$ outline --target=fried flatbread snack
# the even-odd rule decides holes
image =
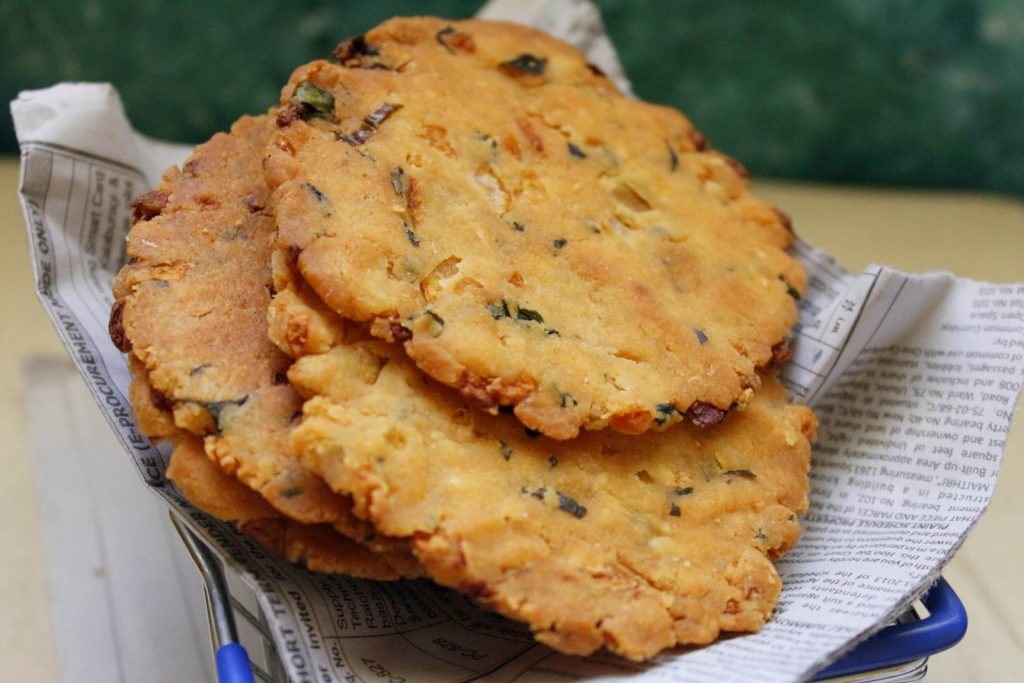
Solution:
[[[701,426],[719,422],[730,408],[749,402],[758,383],[757,368],[767,365],[797,319],[795,302],[806,281],[800,264],[784,252],[793,238],[785,215],[749,194],[745,170],[737,163],[711,149],[682,113],[624,97],[573,48],[540,32],[513,24],[416,18],[391,20],[338,48],[335,62],[317,61],[297,69],[283,90],[278,125],[265,167],[281,248],[292,253],[304,278],[329,306],[345,318],[367,323],[379,338],[399,343],[422,370],[491,412],[510,405],[524,425],[560,440],[603,426],[634,435],[686,419]]]
[[[301,358],[288,373],[299,392],[308,396],[301,425],[291,432],[297,454],[338,492],[353,496],[355,513],[371,521],[381,533],[412,539],[412,549],[434,581],[461,591],[505,616],[529,623],[539,641],[565,653],[585,654],[604,646],[630,659],[645,659],[676,643],[708,644],[723,631],[757,631],[768,618],[779,595],[780,581],[771,562],[796,543],[800,528],[797,516],[806,509],[810,444],[816,423],[808,408],[788,403],[776,379],[767,376],[752,403],[720,424],[703,429],[688,424],[639,436],[589,432],[567,442],[538,436],[507,415],[493,416],[473,408],[456,392],[429,379],[394,345],[376,341],[337,345],[328,353]]]
[[[222,471],[205,453],[201,439],[177,428],[167,407],[153,402],[160,395],[149,385],[146,372],[131,354],[128,360],[134,376],[129,391],[138,426],[141,432],[154,440],[169,440],[175,444],[166,474],[194,506],[220,520],[236,524],[241,531],[255,538],[277,555],[293,562],[300,562],[313,571],[343,574],[376,580],[392,580],[421,574],[422,570],[408,553],[388,552],[377,553],[341,534],[328,524],[305,524],[284,517],[257,493]]]
[[[383,555],[341,535],[327,524],[303,524],[282,516],[258,494],[222,471],[206,456],[201,440],[193,436],[185,436],[178,443],[172,454],[167,475],[196,507],[221,520],[236,523],[241,531],[255,538],[274,553],[293,562],[301,562],[313,571],[342,574],[378,580],[393,580],[401,577]]]
[[[351,501],[330,491],[323,481],[303,468],[289,452],[288,430],[300,411],[301,399],[287,383],[286,370],[291,360],[267,340],[267,310],[272,292],[270,265],[275,225],[265,210],[267,195],[261,168],[262,154],[274,126],[272,116],[244,117],[233,126],[230,134],[219,134],[198,148],[182,168],[168,171],[161,186],[133,202],[136,221],[128,237],[129,262],[114,281],[115,304],[111,318],[111,336],[123,351],[130,352],[130,366],[136,379],[131,394],[142,429],[156,437],[170,437],[176,430],[205,438],[205,452],[227,474],[232,475],[265,498],[281,514],[305,524],[329,524],[342,533],[385,553],[407,576],[419,573],[404,543],[378,535],[368,523],[351,515]]]

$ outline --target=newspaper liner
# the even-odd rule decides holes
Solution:
[[[564,656],[534,642],[525,626],[477,608],[460,595],[426,582],[379,583],[312,573],[275,558],[248,537],[195,509],[163,476],[170,449],[152,446],[137,430],[126,395],[130,379],[124,358],[107,337],[111,281],[124,259],[130,200],[156,184],[163,169],[186,158],[190,148],[147,139],[131,129],[116,91],[104,84],[64,84],[24,93],[11,105],[22,154],[20,195],[39,296],[74,361],[146,483],[189,523],[252,587],[271,626],[282,659],[293,681],[463,681],[560,680],[566,676],[637,681],[801,681],[889,622],[930,586],[990,501],[1024,369],[1024,285],[994,285],[956,278],[946,272],[912,276],[879,265],[851,275],[826,254],[800,241],[792,249],[808,269],[809,279],[792,358],[782,376],[793,397],[810,403],[822,421],[811,474],[811,505],[800,544],[777,564],[785,586],[773,619],[757,634],[725,640],[699,650],[666,652],[645,665],[628,662],[603,652],[585,658]],[[569,39],[628,89],[595,7],[582,0],[511,2],[488,3],[480,16],[513,18]]]

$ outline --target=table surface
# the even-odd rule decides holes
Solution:
[[[7,293],[0,301],[0,379],[0,504],[0,600],[4,615],[0,628],[0,667],[6,680],[58,681],[60,676],[53,648],[45,646],[53,640],[46,572],[29,445],[26,438],[20,367],[26,355],[63,354],[62,346],[35,297],[17,195],[18,161],[9,157],[0,160],[0,290]],[[757,181],[754,191],[791,214],[798,232],[806,240],[833,253],[846,268],[857,271],[873,261],[909,271],[950,270],[962,276],[997,282],[1024,282],[1024,204],[1014,200],[969,194],[884,190]],[[1024,621],[1016,619],[1024,610],[1024,536],[1020,528],[1024,504],[1018,492],[1024,489],[1024,419],[1018,417],[1009,437],[1003,467],[991,507],[944,573],[964,601],[971,621],[967,636],[959,646],[932,659],[928,681],[1017,681],[1024,660]]]

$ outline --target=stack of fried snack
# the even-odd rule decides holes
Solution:
[[[242,119],[201,146],[155,190],[136,199],[126,265],[116,280],[111,336],[130,359],[134,410],[145,434],[176,443],[168,475],[197,506],[253,535],[275,551],[312,569],[385,580],[426,576],[532,628],[539,640],[562,652],[584,654],[602,647],[641,660],[677,643],[709,643],[722,631],[756,631],[770,615],[782,587],[771,562],[795,544],[807,501],[809,451],[816,422],[807,408],[789,403],[776,377],[806,275],[786,250],[793,236],[785,215],[749,194],[744,167],[714,150],[679,112],[626,98],[571,46],[511,23],[395,19],[340,45],[331,59],[298,67],[269,114]]]

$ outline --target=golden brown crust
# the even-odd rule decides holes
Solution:
[[[793,546],[800,532],[796,516],[806,509],[812,415],[806,408],[787,403],[780,384],[770,376],[750,404],[719,425],[702,429],[687,424],[639,436],[590,432],[568,442],[531,436],[513,418],[474,411],[451,390],[429,380],[391,344],[371,342],[342,344],[325,354],[302,358],[290,369],[289,378],[307,396],[302,424],[291,433],[302,462],[338,491],[353,495],[356,511],[384,533],[413,539],[414,552],[434,580],[464,592],[506,616],[527,622],[541,641],[565,653],[586,654],[604,645],[627,658],[643,659],[677,643],[709,643],[722,631],[757,631],[771,613],[781,585],[770,561]]]
[[[420,18],[390,20],[341,50],[342,64],[315,62],[297,69],[282,93],[282,104],[298,107],[269,147],[265,169],[279,230],[279,247],[297,255],[301,274],[330,307],[345,317],[366,323],[385,340],[401,342],[421,369],[487,410],[511,404],[522,423],[560,440],[604,426],[634,434],[686,419],[707,424],[692,411],[701,404],[724,411],[744,402],[757,383],[756,367],[765,366],[797,317],[790,291],[804,288],[803,269],[784,251],[793,237],[774,208],[750,195],[746,177],[731,159],[706,148],[680,112],[623,97],[568,45],[522,26],[478,21],[454,22]]]
[[[174,423],[171,406],[163,395],[152,387],[148,379],[148,375],[143,365],[133,354],[129,354],[128,359],[132,380],[129,389],[129,397],[139,430],[153,441],[175,440],[181,437],[182,432]]]
[[[196,507],[221,520],[236,523],[241,531],[252,536],[276,554],[294,562],[302,562],[313,571],[340,573],[376,580],[395,580],[401,577],[385,556],[371,551],[362,545],[340,535],[327,525],[306,525],[288,519],[280,515],[257,493],[221,471],[205,454],[201,441],[195,437],[184,437],[173,451],[166,475]]]
[[[351,501],[330,491],[323,481],[303,468],[289,451],[287,432],[301,408],[301,399],[287,383],[286,370],[291,360],[267,339],[267,312],[273,290],[270,261],[275,230],[273,219],[262,210],[268,199],[261,166],[262,153],[276,124],[271,116],[241,118],[228,134],[219,134],[197,148],[181,170],[170,169],[159,188],[135,200],[136,221],[128,237],[129,262],[114,281],[115,302],[110,329],[122,348],[131,348],[132,398],[141,429],[154,438],[177,438],[184,433],[204,437],[207,455],[224,471],[263,496],[280,514],[307,524],[328,524],[347,536],[390,554],[408,553],[407,545],[378,535],[369,524],[351,514]],[[411,565],[410,559],[399,559],[403,567]]]
[[[672,645],[709,643],[723,631],[757,631],[772,612],[781,584],[771,562],[795,544],[806,505],[809,446],[816,424],[808,409],[787,403],[778,380],[757,370],[780,362],[805,274],[784,251],[793,235],[785,215],[750,195],[743,165],[715,151],[679,112],[626,99],[566,45],[521,26],[474,21],[451,24],[427,18],[391,21],[337,48],[338,65],[318,61],[296,70],[275,113],[239,121],[229,134],[217,135],[159,187],[134,201],[129,264],[115,281],[110,336],[130,357],[133,402],[142,431],[178,443],[167,474],[199,508],[232,522],[277,553],[315,569],[384,580],[423,574],[531,627],[539,640],[564,653],[585,654],[604,646],[630,659],[645,659]],[[497,413],[512,405],[517,419]]]

